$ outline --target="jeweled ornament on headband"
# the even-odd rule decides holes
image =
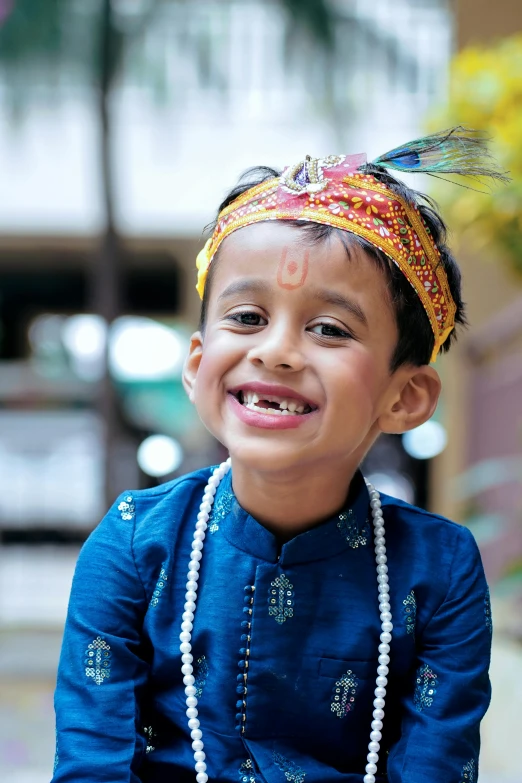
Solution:
[[[378,158],[368,167],[365,154],[348,156],[334,155],[319,159],[308,158],[285,169],[280,177],[268,180],[245,191],[220,213],[213,234],[197,257],[198,277],[197,290],[202,298],[209,266],[222,241],[234,231],[242,227],[266,220],[303,220],[321,223],[348,231],[361,237],[386,254],[399,268],[413,287],[422,303],[434,334],[435,342],[431,361],[435,360],[440,349],[454,327],[456,308],[439,252],[418,209],[371,174],[371,165],[402,171],[435,174],[456,174],[479,177],[486,176],[505,181],[507,177],[491,165],[484,137],[459,127],[405,144]]]

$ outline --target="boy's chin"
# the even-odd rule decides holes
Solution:
[[[237,441],[227,445],[233,468],[247,470],[252,473],[276,475],[280,478],[295,471],[306,471],[311,454],[305,455],[298,449],[291,448],[289,444],[278,444],[263,442],[248,442],[242,443]]]

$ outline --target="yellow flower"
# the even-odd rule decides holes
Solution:
[[[493,155],[501,168],[509,172],[512,180],[508,185],[482,187],[483,192],[438,186],[434,196],[444,204],[451,217],[451,226],[458,240],[476,250],[489,244],[488,253],[494,248],[522,275],[522,237],[517,217],[522,213],[522,158],[520,154],[522,143],[522,34],[517,34],[487,46],[475,46],[461,51],[454,60],[451,73],[449,105],[432,119],[433,130],[459,124],[484,131],[490,136]]]

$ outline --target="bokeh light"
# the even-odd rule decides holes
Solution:
[[[438,422],[431,420],[403,435],[403,445],[408,454],[416,459],[429,459],[434,457],[441,453],[445,448],[447,444],[447,433],[445,428]]]
[[[162,380],[175,377],[179,377],[188,346],[187,341],[173,329],[151,319],[127,316],[117,319],[112,328],[109,339],[109,368],[112,376],[119,381]]]
[[[142,471],[148,475],[159,478],[174,472],[181,465],[183,458],[183,451],[179,443],[174,439],[168,436],[162,435],[152,435],[145,439],[140,445],[138,449],[137,456],[138,463]]]

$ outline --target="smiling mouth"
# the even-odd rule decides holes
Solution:
[[[263,414],[281,416],[300,416],[311,412],[316,409],[304,401],[295,398],[272,395],[260,395],[251,391],[240,391],[234,394],[234,395],[241,405],[249,409]]]

